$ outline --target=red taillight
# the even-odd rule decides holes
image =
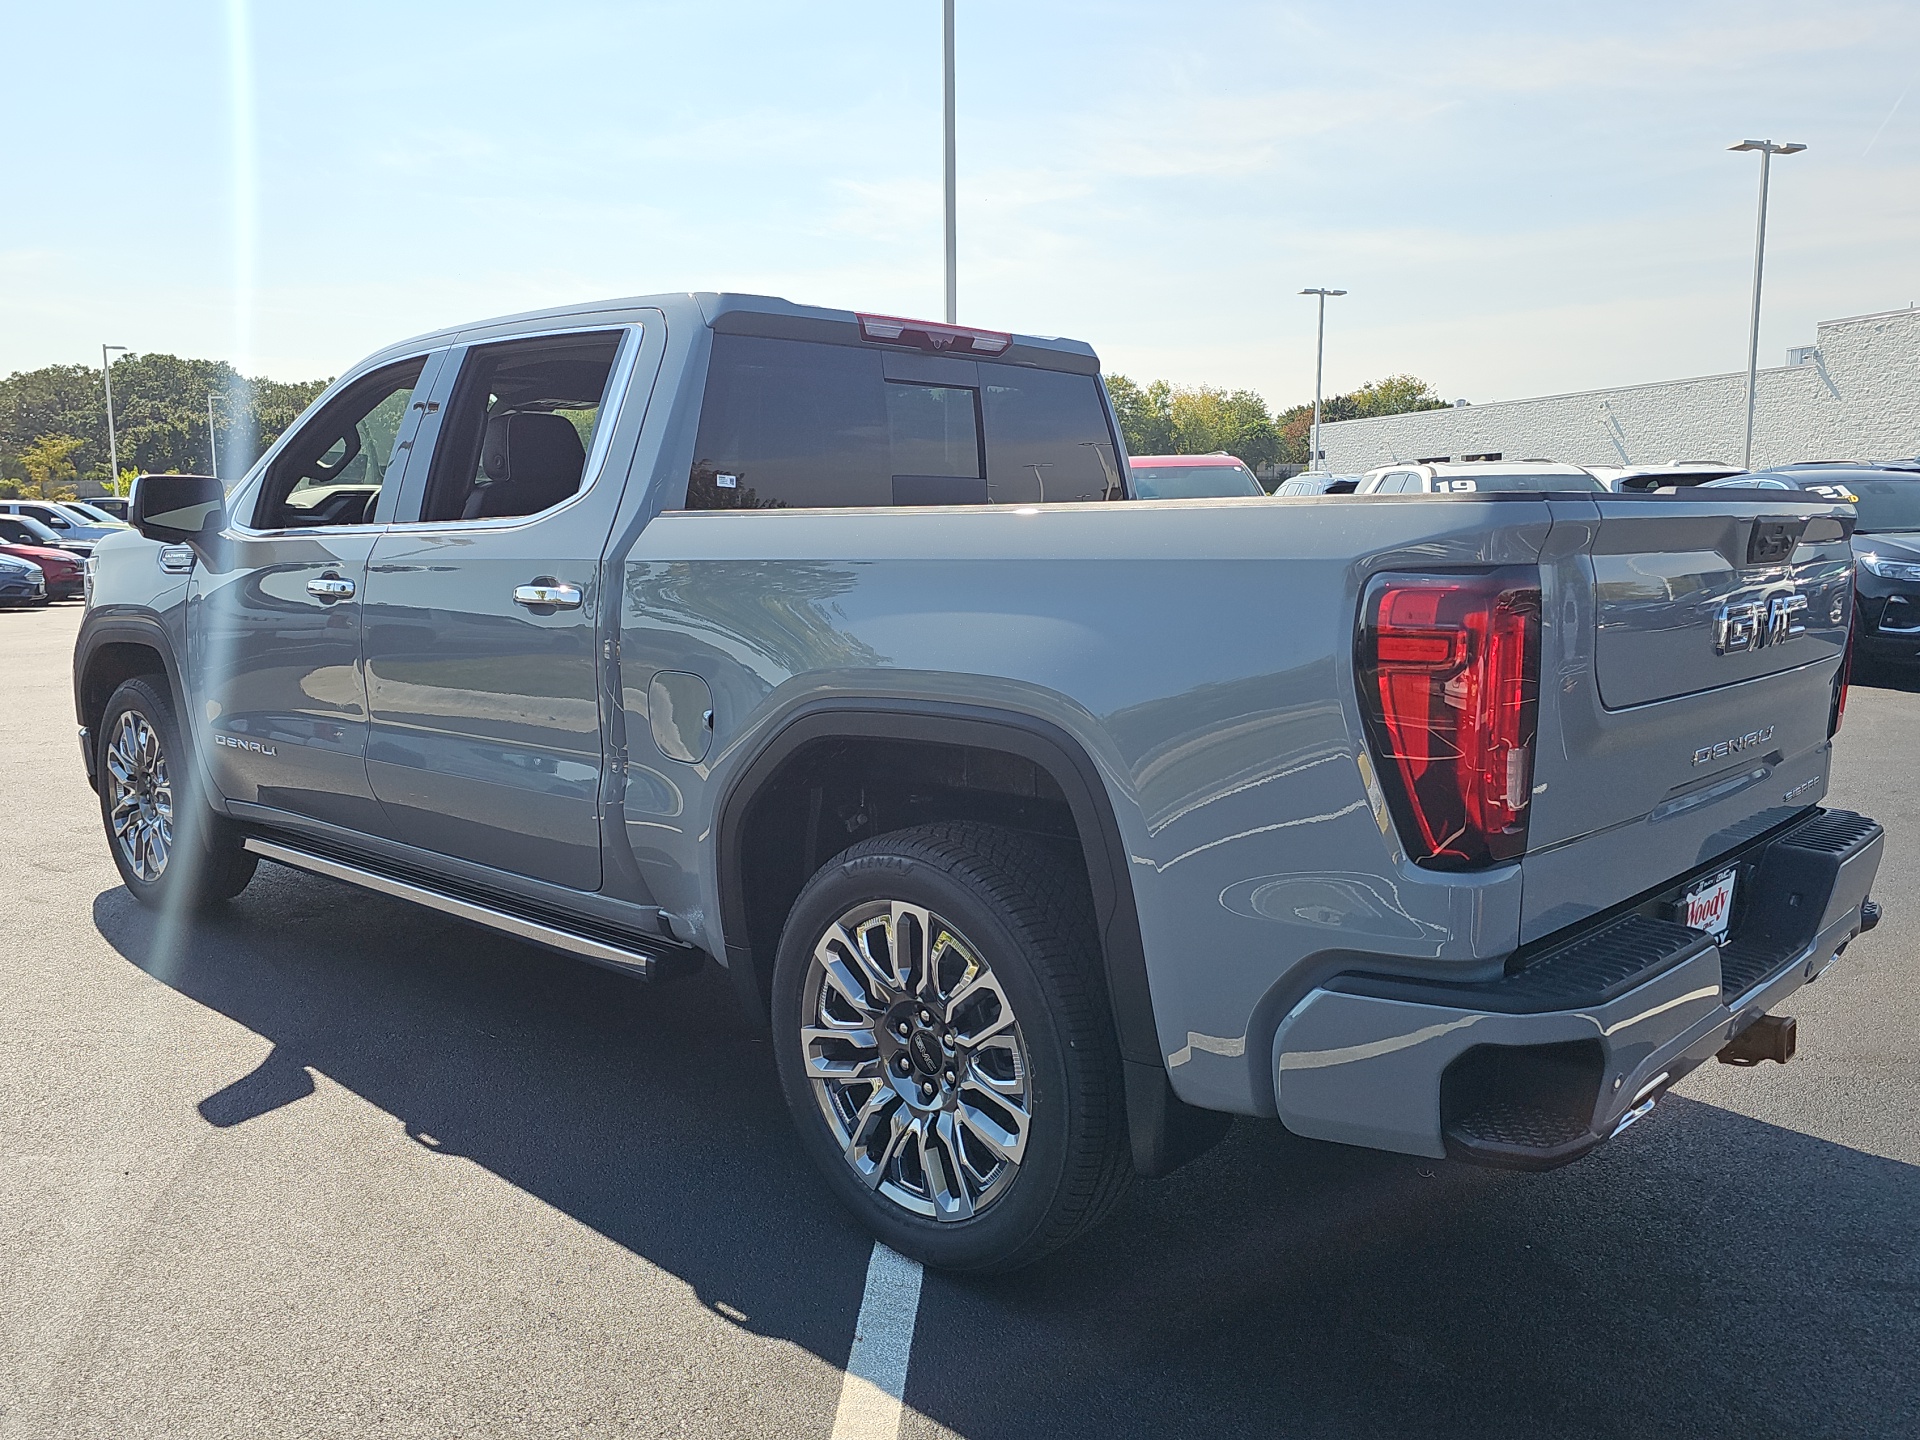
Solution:
[[[1374,579],[1363,598],[1358,656],[1362,704],[1392,811],[1415,862],[1432,868],[1471,869],[1518,857],[1526,847],[1538,694],[1540,593],[1536,571],[1511,569],[1472,575],[1383,575]]]
[[[940,353],[963,355],[998,356],[1010,348],[1013,337],[1008,333],[946,325],[940,323],[861,313],[857,317],[863,339],[872,342],[899,345]]]
[[[1855,636],[1860,622],[1856,606],[1840,665],[1835,677],[1828,733],[1829,740],[1837,733],[1843,723],[1850,684],[1850,674],[1855,648]]]

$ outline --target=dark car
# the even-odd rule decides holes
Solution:
[[[0,606],[36,606],[48,604],[49,598],[45,577],[39,567],[31,562],[0,554]]]
[[[1857,563],[1855,653],[1859,661],[1913,665],[1920,662],[1920,461],[1900,461],[1877,465],[1860,463],[1809,463],[1717,480],[1699,488],[1737,488],[1782,490],[1853,502],[1859,515],[1852,543]]]
[[[1364,477],[1356,474],[1335,474],[1324,472],[1305,472],[1283,481],[1273,492],[1278,499],[1303,496],[1353,494]]]
[[[0,555],[30,563],[39,568],[45,579],[48,598],[54,600],[70,599],[82,595],[84,588],[84,559],[69,551],[41,545],[28,545],[0,539]]]
[[[36,519],[25,515],[0,512],[0,542],[60,550],[83,560],[92,553],[93,545],[91,541],[67,539]]]

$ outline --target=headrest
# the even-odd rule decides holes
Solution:
[[[485,516],[510,516],[531,514],[559,503],[579,489],[586,455],[577,430],[565,417],[540,411],[498,415],[488,422],[482,456],[482,470],[491,482],[485,487],[479,513]]]

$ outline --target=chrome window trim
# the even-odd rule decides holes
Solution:
[[[621,337],[600,406],[602,423],[596,424],[592,446],[584,461],[580,488],[559,503],[529,515],[462,519],[400,521],[380,527],[384,533],[404,535],[439,533],[455,528],[461,533],[509,530],[562,513],[584,501],[599,483],[618,420],[643,343],[644,320],[610,325],[606,323],[575,325],[457,343],[451,348],[460,353],[452,381],[457,384],[471,350],[566,335],[618,332]]]

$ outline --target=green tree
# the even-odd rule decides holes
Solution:
[[[113,367],[116,430],[121,463],[138,471],[205,471],[209,462],[207,407],[209,393],[215,398],[221,473],[234,475],[273,441],[329,382],[322,380],[291,383],[243,377],[226,363],[159,354],[123,356]],[[24,478],[21,454],[36,440],[53,434],[79,437],[81,443],[71,457],[80,478],[103,489],[109,486],[106,416],[100,372],[84,365],[53,365],[0,379],[0,476]]]
[[[1266,403],[1257,393],[1245,389],[1229,391],[1219,387],[1203,386],[1173,389],[1171,400],[1175,453],[1196,454],[1226,451],[1253,468],[1272,463],[1279,453],[1279,439]]]
[[[1362,418],[1450,408],[1426,382],[1412,375],[1400,374],[1369,382],[1339,399],[1351,402],[1353,415],[1339,418]]]
[[[1122,433],[1129,454],[1148,455],[1171,453],[1174,445],[1174,428],[1172,412],[1172,388],[1166,381],[1155,381],[1143,388],[1122,374],[1111,374],[1104,378]]]
[[[50,434],[35,438],[19,452],[19,463],[33,489],[36,498],[52,500],[74,498],[75,494],[70,482],[78,476],[72,457],[84,442],[74,437],[62,434]]]
[[[1312,404],[1297,404],[1279,413],[1274,420],[1278,441],[1278,464],[1307,465],[1312,419]]]
[[[1404,373],[1365,383],[1353,391],[1322,398],[1322,425],[1340,421],[1448,407],[1425,381]],[[1280,412],[1274,423],[1278,436],[1278,462],[1305,465],[1309,457],[1313,408],[1311,403],[1301,403]]]

